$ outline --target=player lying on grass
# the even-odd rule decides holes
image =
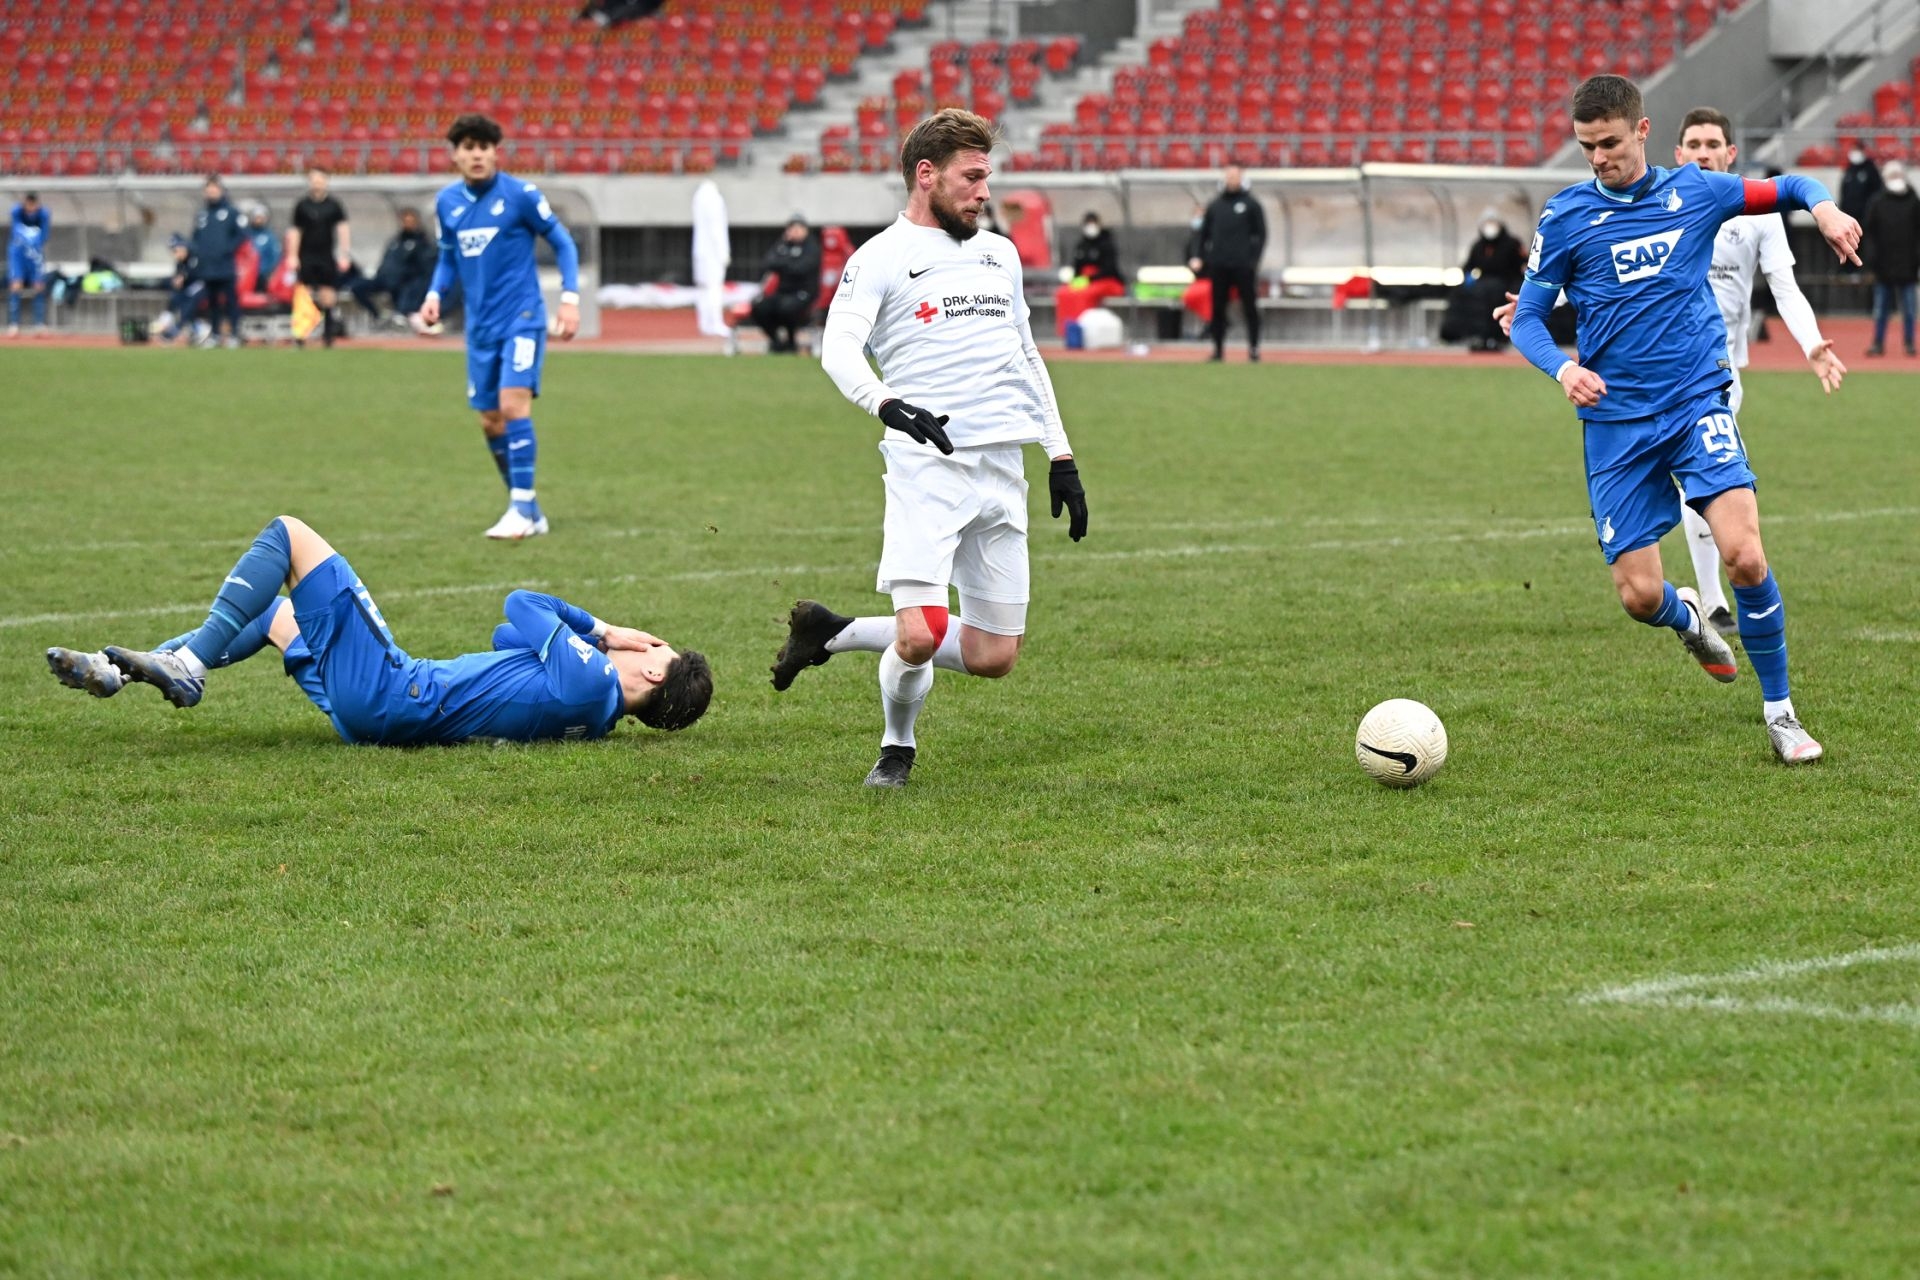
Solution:
[[[488,739],[522,741],[602,738],[626,714],[653,728],[683,729],[703,715],[712,694],[711,670],[699,652],[679,652],[643,630],[609,625],[557,597],[521,590],[508,594],[491,651],[442,660],[413,658],[398,646],[373,599],[350,566],[320,535],[298,519],[282,516],[270,521],[224,579],[202,626],[147,653],[109,645],[102,653],[50,648],[47,661],[61,683],[107,698],[132,680],[153,685],[178,708],[199,704],[210,672],[247,659],[269,642],[282,652],[285,668],[348,743],[406,745]],[[276,595],[284,581],[290,597]]]
[[[1572,95],[1573,128],[1595,177],[1552,196],[1543,210],[1512,324],[1514,346],[1561,387],[1582,421],[1591,513],[1621,604],[1637,621],[1673,629],[1696,661],[1713,678],[1728,683],[1738,674],[1732,648],[1709,624],[1692,589],[1675,589],[1664,577],[1657,542],[1680,521],[1679,486],[1710,527],[1733,586],[1740,636],[1761,683],[1764,721],[1774,752],[1787,765],[1818,759],[1823,749],[1798,721],[1789,693],[1784,604],[1760,541],[1755,481],[1729,398],[1736,379],[1725,325],[1707,282],[1718,230],[1731,219],[1787,208],[1806,208],[1840,259],[1856,262],[1861,229],[1818,182],[1792,174],[1762,183],[1686,164],[1672,170],[1648,166],[1645,151],[1650,128],[1638,88],[1620,76],[1602,75],[1585,80]],[[1567,359],[1548,334],[1545,317],[1564,289],[1576,313],[1579,360]]]

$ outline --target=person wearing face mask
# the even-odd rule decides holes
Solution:
[[[1506,337],[1493,315],[1508,293],[1516,291],[1526,269],[1526,254],[1517,238],[1507,229],[1497,210],[1490,206],[1482,211],[1477,234],[1463,264],[1464,279],[1441,335],[1446,340],[1467,340],[1475,350],[1496,351],[1506,345]]]
[[[1869,201],[1882,190],[1884,183],[1880,170],[1874,161],[1859,144],[1855,143],[1849,149],[1846,167],[1842,175],[1837,201],[1842,211],[1857,219],[1862,217]]]
[[[1891,160],[1884,169],[1884,188],[1870,200],[1862,217],[1863,236],[1860,255],[1874,276],[1874,335],[1868,356],[1883,356],[1886,331],[1896,297],[1901,314],[1904,352],[1915,356],[1916,280],[1920,280],[1920,198],[1911,187],[1902,163]]]
[[[1073,279],[1055,293],[1057,332],[1064,337],[1069,324],[1106,299],[1125,295],[1126,287],[1119,268],[1114,237],[1101,223],[1097,214],[1090,212],[1083,218],[1082,234],[1075,245],[1072,257]]]
[[[235,256],[246,235],[243,219],[227,198],[223,182],[218,175],[209,175],[204,186],[205,204],[197,214],[189,244],[190,277],[204,285],[211,328],[203,345],[212,346],[219,340],[220,321],[224,315],[228,324],[227,347],[239,346],[239,311]]]

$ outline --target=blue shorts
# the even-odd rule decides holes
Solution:
[[[304,652],[297,655],[291,645],[285,657],[287,669],[329,717],[340,736],[349,743],[389,743],[414,741],[433,710],[408,693],[419,686],[412,673],[417,662],[398,647],[378,608],[350,565],[337,552],[304,576],[290,594]]]
[[[10,249],[8,257],[8,275],[9,283],[31,288],[39,283],[44,269],[43,259]]]
[[[483,411],[497,410],[500,405],[500,393],[503,388],[529,388],[534,396],[538,397],[547,333],[544,325],[517,330],[492,343],[476,344],[470,338],[468,348],[468,396],[470,407]]]
[[[1584,442],[1591,510],[1601,550],[1608,565],[1627,552],[1654,545],[1681,520],[1680,500],[1675,481],[1684,489],[1688,504],[1701,511],[1715,496],[1735,488],[1754,488],[1755,481],[1725,388],[1720,388],[1693,398],[1681,407],[1655,417],[1621,422],[1585,422]]]

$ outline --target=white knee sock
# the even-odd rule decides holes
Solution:
[[[890,650],[897,635],[897,620],[891,616],[858,617],[827,643],[826,648],[833,653],[857,651],[882,653]],[[933,656],[932,666],[964,673],[968,672],[960,649],[960,626],[952,625]]]
[[[1694,568],[1702,609],[1707,613],[1729,607],[1721,577],[1721,557],[1706,520],[1690,506],[1683,504],[1682,511],[1683,530]]]
[[[903,661],[891,645],[882,655],[879,665],[879,681],[882,693],[885,722],[883,745],[915,746],[914,724],[930,690],[933,679],[933,666],[931,662],[913,666]]]
[[[895,617],[889,616],[857,617],[826,643],[827,650],[833,653],[860,651],[880,653],[891,647],[896,636],[897,626]]]

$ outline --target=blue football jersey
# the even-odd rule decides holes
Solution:
[[[624,701],[617,669],[587,633],[593,622],[590,614],[552,596],[517,590],[506,599],[507,623],[496,630],[493,652],[468,654],[445,660],[419,660],[409,677],[423,688],[417,702],[435,707],[430,739],[448,743],[486,737],[528,742],[551,739],[596,739],[609,733],[620,717]]]
[[[462,181],[447,186],[436,199],[441,254],[451,254],[463,289],[467,311],[466,331],[471,344],[496,343],[515,332],[546,327],[546,312],[538,278],[533,237],[543,235],[551,241],[570,240],[545,196],[534,185],[501,172],[477,191]]]
[[[30,216],[22,205],[16,204],[12,210],[9,255],[38,262],[43,256],[51,223],[50,214],[44,204]]]
[[[1651,168],[1646,178],[1627,192],[1613,192],[1592,181],[1568,187],[1550,199],[1543,210],[1527,266],[1526,282],[1550,290],[1564,289],[1576,314],[1579,363],[1604,378],[1608,391],[1597,406],[1579,410],[1583,420],[1614,421],[1648,418],[1732,379],[1725,326],[1708,283],[1716,235],[1722,223],[1746,212],[1746,185],[1741,178],[1688,165],[1677,169]]]

